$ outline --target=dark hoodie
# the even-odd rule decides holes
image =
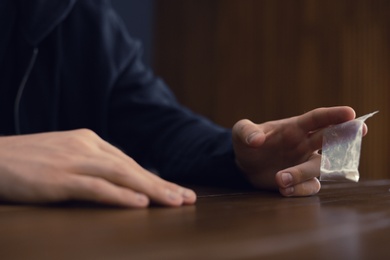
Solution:
[[[235,165],[230,130],[224,129],[180,106],[163,81],[153,75],[150,69],[145,67],[141,61],[141,47],[139,42],[129,37],[122,22],[112,8],[108,1],[100,0],[2,0],[0,7],[0,29],[3,35],[0,40],[0,133],[6,135],[89,128],[106,140],[119,147],[145,167],[156,169],[162,177],[174,181],[227,184],[241,182],[242,178]]]

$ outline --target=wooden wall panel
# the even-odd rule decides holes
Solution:
[[[390,168],[387,162],[389,154],[390,142],[388,134],[390,130],[389,100],[390,66],[390,0],[296,0],[292,1],[280,0],[157,0],[156,6],[155,65],[156,72],[163,77],[172,88],[180,101],[194,110],[229,128],[239,119],[246,118],[259,122],[293,116],[317,107],[339,105],[351,105],[359,115],[380,109],[380,113],[368,121],[370,133],[363,141],[361,167],[362,179],[390,178]]]

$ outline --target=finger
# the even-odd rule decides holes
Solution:
[[[181,187],[171,183],[167,182],[164,184],[159,184],[155,192],[149,194],[152,200],[158,203],[165,205],[171,206],[190,205],[196,203],[196,196],[195,192],[189,189]]]
[[[258,125],[254,124],[254,123],[247,119],[245,119],[238,121],[233,127],[233,138],[242,142],[243,143],[248,145],[252,147],[257,147],[264,143],[265,139],[265,136],[263,132],[259,129]]]
[[[301,184],[306,182],[320,175],[320,171],[321,155],[313,153],[311,157],[305,162],[299,165],[292,167],[288,168],[278,172],[275,177],[275,180],[280,190],[284,190],[283,195],[298,196],[311,195],[313,191],[309,188],[319,188],[316,183],[311,183],[315,186],[302,186]],[[302,189],[306,187],[308,190],[306,191]],[[294,187],[300,187],[298,190]],[[300,184],[301,186],[296,186]]]
[[[126,187],[146,195],[156,203],[169,206],[179,206],[183,204],[193,204],[196,200],[196,194],[191,190],[179,186],[164,180],[140,166],[131,158],[126,155],[115,152],[115,156],[111,153],[104,153],[96,155],[96,157],[78,158],[79,162],[77,168],[79,174],[91,176],[104,179],[119,186]],[[107,148],[109,150],[113,151],[113,149]]]
[[[182,205],[185,199],[183,197],[182,191],[178,189],[174,189],[163,180],[140,166],[133,160],[127,157],[125,161],[118,157],[113,158],[102,158],[96,162],[94,160],[87,162],[83,172],[81,174],[103,179],[116,185],[136,191],[144,194],[156,203],[168,206],[178,206]],[[188,204],[191,200],[187,199]],[[95,163],[95,165],[91,164]]]
[[[321,187],[321,185],[317,178],[313,178],[311,179],[306,181],[287,188],[279,188],[279,192],[284,196],[288,197],[295,196],[309,196],[314,195],[318,193]]]
[[[61,186],[56,190],[63,190],[62,194],[63,200],[77,200],[93,202],[107,205],[125,207],[140,208],[147,207],[149,203],[148,197],[143,194],[124,187],[117,186],[103,179],[80,175],[68,175],[61,180]]]
[[[188,189],[183,188],[163,180],[152,173],[146,170],[125,154],[121,150],[94,135],[97,149],[94,156],[89,156],[85,158],[80,157],[75,160],[79,160],[76,169],[82,174],[102,178],[117,185],[129,188],[144,194],[157,203],[170,206],[179,206],[183,204],[193,204],[196,200],[196,196],[194,192]]]
[[[197,198],[196,193],[192,190],[164,180],[157,176],[153,174],[149,177],[153,179],[157,182],[160,181],[164,182],[164,186],[165,184],[167,188],[175,192],[181,196],[183,200],[183,204],[189,205],[195,203]]]
[[[342,123],[346,121],[351,120],[355,118],[355,112],[352,108],[345,106],[340,107],[322,108],[315,109],[302,115],[298,117],[298,125],[306,132],[316,131],[318,129],[337,124]]]
[[[196,203],[196,196],[195,192],[189,189],[167,181],[162,179],[158,176],[145,170],[144,171],[144,177],[145,177],[142,187],[139,191],[144,193],[148,196],[155,202],[165,205],[172,206],[179,206],[185,204],[187,205]],[[135,190],[138,190],[138,187],[135,187]]]

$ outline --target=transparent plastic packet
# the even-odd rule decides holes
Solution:
[[[378,112],[379,111],[374,112],[344,123],[332,126],[325,129],[323,134],[322,155],[320,173],[320,181],[343,181],[348,180],[358,182],[359,178],[359,173],[358,168],[360,160],[360,156],[364,121]]]

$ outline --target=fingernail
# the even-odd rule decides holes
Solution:
[[[139,193],[137,193],[136,196],[136,200],[141,203],[144,204],[148,203],[148,199],[146,195]]]
[[[291,185],[293,181],[293,178],[291,174],[289,173],[282,173],[281,178],[283,185],[286,186],[286,187]]]
[[[254,138],[255,140],[255,137],[260,133],[258,132],[254,132],[252,133],[248,136],[246,140],[249,145],[251,143]]]
[[[193,197],[193,192],[191,190],[187,189],[182,189],[181,193],[183,198],[188,199]]]
[[[294,192],[294,187],[289,187],[285,189],[284,190],[284,195],[288,196],[293,194]]]

